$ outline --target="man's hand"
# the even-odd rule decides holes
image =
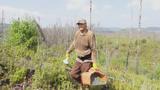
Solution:
[[[94,69],[98,69],[98,68],[95,62],[93,62],[93,67]]]
[[[69,59],[70,56],[68,52],[66,52],[66,59]]]
[[[63,61],[64,64],[69,64],[68,59],[69,61],[69,54],[70,53],[66,52],[66,59],[64,60]]]

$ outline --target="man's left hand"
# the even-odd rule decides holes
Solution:
[[[98,68],[95,62],[93,62],[93,67],[94,69],[98,69]]]

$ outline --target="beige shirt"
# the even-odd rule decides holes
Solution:
[[[91,56],[92,60],[96,60],[96,40],[95,35],[92,31],[88,30],[85,31],[87,32],[82,33],[78,30],[75,34],[74,39],[68,50],[69,53],[73,51],[75,48],[75,50],[78,55],[78,56],[82,56],[82,57],[91,53]]]

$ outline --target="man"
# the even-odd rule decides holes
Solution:
[[[68,59],[70,53],[75,49],[76,52],[78,56],[75,64],[72,68],[70,74],[72,78],[73,78],[80,83],[81,83],[81,76],[80,76],[82,72],[86,72],[92,67],[96,69],[97,68],[95,62],[96,64],[96,40],[95,35],[92,31],[88,30],[87,25],[87,24],[86,20],[79,20],[77,23],[79,29],[80,30],[76,31],[73,42],[72,43],[67,51],[67,54],[66,55]]]

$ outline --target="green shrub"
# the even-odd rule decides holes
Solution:
[[[13,76],[11,73],[10,77],[10,81],[12,85],[20,83],[22,83],[26,75],[27,71],[27,69],[25,68],[17,68],[13,74]]]
[[[160,65],[157,65],[157,66],[155,74],[155,78],[159,80],[160,80]]]
[[[30,49],[35,49],[37,47],[38,41],[38,31],[37,22],[36,24],[35,20],[29,19],[22,19],[20,20],[15,20],[12,22],[10,27],[9,28],[6,39],[7,43],[12,46],[17,46],[22,45],[24,49],[25,48]]]
[[[39,66],[37,66],[36,71],[33,77],[33,88],[41,88],[46,89],[53,88],[57,90],[57,89],[60,90],[69,90],[73,88],[72,84],[69,79],[66,71],[65,70],[65,66],[63,64],[62,60],[58,58],[51,58],[53,59],[49,58],[51,59],[47,58],[49,59],[44,62]]]

